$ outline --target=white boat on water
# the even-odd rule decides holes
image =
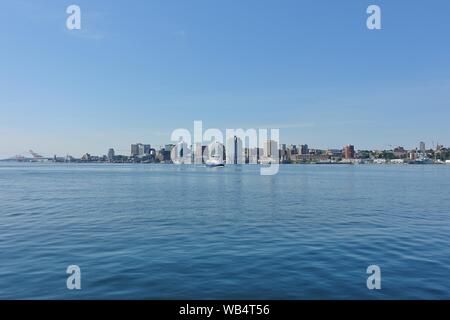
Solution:
[[[223,159],[223,155],[224,147],[221,143],[217,142],[212,142],[208,147],[209,154],[209,158],[205,161],[205,165],[208,167],[224,167],[225,163]]]
[[[205,165],[208,167],[223,167],[224,165],[224,161],[219,157],[214,156],[209,159],[205,161]]]

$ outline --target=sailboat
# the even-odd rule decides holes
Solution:
[[[220,158],[222,157],[216,156],[212,156],[211,158],[205,161],[205,165],[208,167],[224,167],[224,161]]]
[[[218,142],[214,142],[208,147],[211,152],[209,159],[205,160],[205,165],[208,167],[224,167],[225,164],[223,158],[223,145]]]

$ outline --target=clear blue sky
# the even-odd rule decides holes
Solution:
[[[71,154],[77,157],[85,152],[104,155],[111,146],[121,153],[129,153],[129,144],[136,142],[149,143],[156,146],[169,142],[171,130],[181,127],[192,128],[194,120],[203,120],[205,127],[230,128],[279,127],[282,141],[289,144],[308,143],[311,147],[337,148],[352,142],[357,148],[387,148],[391,145],[414,147],[420,142],[450,144],[450,1],[435,1],[293,0],[269,1],[261,0],[123,1],[75,0],[71,1],[9,0],[0,3],[0,158],[24,153],[30,148],[47,156]],[[369,4],[378,4],[382,10],[382,31],[371,31],[366,28],[366,9]],[[66,7],[71,4],[80,5],[82,12],[82,31],[66,30]]]

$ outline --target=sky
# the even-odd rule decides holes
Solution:
[[[169,143],[172,131],[178,128],[193,130],[193,120],[202,120],[204,128],[279,128],[281,143],[306,144],[313,148],[338,148],[351,143],[358,149],[388,149],[399,145],[409,148],[417,147],[422,140],[429,146],[436,143],[450,145],[450,2],[446,0],[417,1],[347,0],[227,0],[160,0],[70,0],[1,0],[0,5],[0,158],[24,155],[31,149],[45,156],[66,155],[80,156],[85,153],[104,155],[111,146],[117,153],[128,154],[132,143],[148,143],[156,147]],[[382,30],[368,30],[366,8],[371,4],[379,5],[382,13]],[[68,30],[66,8],[74,3],[81,8],[81,30]]]

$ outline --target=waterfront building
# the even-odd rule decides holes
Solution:
[[[404,159],[394,159],[390,160],[390,163],[395,164],[404,164]]]
[[[169,149],[164,149],[162,152],[162,157],[163,161],[168,162],[172,161],[171,160],[171,150],[173,149],[167,150]]]
[[[171,153],[172,149],[176,146],[173,144],[166,144],[162,150],[160,150],[162,161],[170,163],[172,159],[171,158]]]
[[[272,140],[267,140],[264,147],[263,154],[266,161],[279,161],[280,157],[280,153],[278,148],[278,144],[276,141]]]
[[[278,146],[277,142],[272,140],[267,140],[269,141],[266,141],[264,152],[264,156],[269,158],[273,157],[277,157],[276,156],[278,152]]]
[[[131,153],[130,153],[132,157],[138,156],[139,154],[139,144],[132,144],[131,147]]]
[[[302,145],[301,146],[300,153],[301,155],[305,155],[309,154],[309,146],[306,144]]]
[[[355,157],[355,150],[353,145],[345,145],[343,149],[343,158],[346,159],[354,159]]]
[[[259,160],[260,150],[259,148],[249,148],[248,161],[248,163],[253,164],[257,164]]]
[[[247,164],[249,163],[250,159],[250,148],[246,147],[244,149],[244,163]]]
[[[291,156],[299,154],[298,153],[297,145],[291,145],[290,148],[290,152]]]
[[[241,164],[245,162],[244,159],[244,153],[242,140],[239,137],[235,136],[231,138],[230,137],[227,141],[226,148],[226,163],[229,164]]]
[[[374,159],[373,162],[375,164],[386,164],[387,160],[386,162],[386,159],[380,158],[378,159]]]
[[[400,147],[395,148],[393,151],[394,156],[397,158],[405,158],[407,156],[407,152],[404,148],[399,146]]]
[[[170,152],[175,145],[173,144],[166,144],[164,147],[165,150]]]
[[[151,154],[151,151],[152,149],[150,144],[146,144],[139,143],[135,144],[132,144],[131,147],[131,157],[143,157]]]
[[[138,156],[143,157],[145,154],[145,146],[142,144],[138,144]]]
[[[202,164],[203,162],[203,148],[202,143],[197,142],[196,144],[195,142],[193,153],[194,159],[194,163],[197,164]]]
[[[342,150],[338,149],[328,149],[325,154],[329,157],[337,158],[342,157]]]
[[[115,156],[115,152],[113,148],[110,148],[108,151],[108,155],[107,157],[109,161],[113,161]]]
[[[280,158],[283,163],[287,163],[290,159],[290,156],[289,151],[286,144],[282,144],[281,146],[280,153]]]
[[[426,152],[426,146],[424,142],[420,142],[420,149],[419,147],[420,153],[425,154]]]

